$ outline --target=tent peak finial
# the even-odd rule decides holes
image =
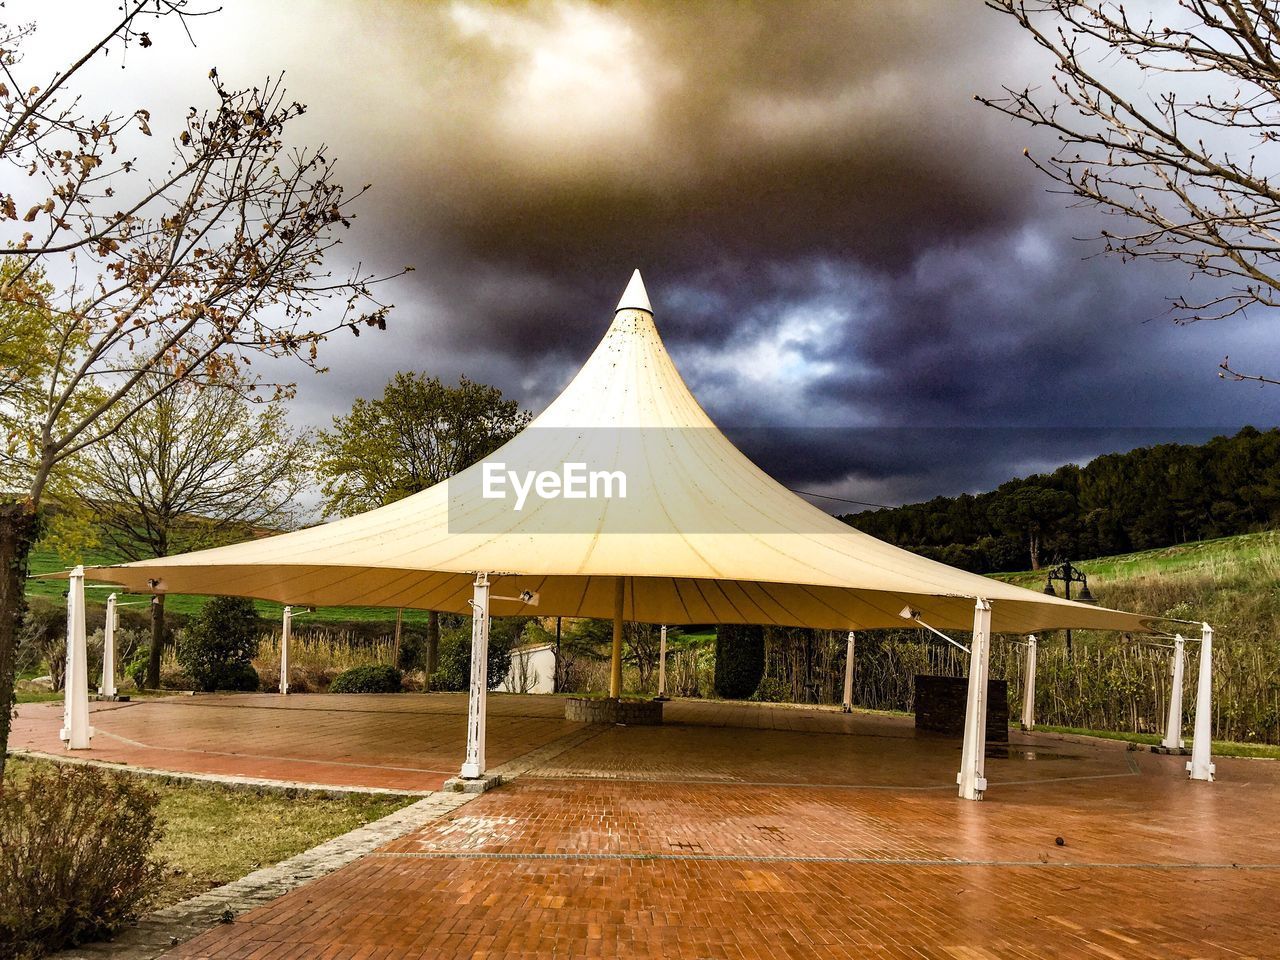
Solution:
[[[653,313],[652,308],[639,270],[635,269],[615,311],[616,312],[627,309],[635,309]]]

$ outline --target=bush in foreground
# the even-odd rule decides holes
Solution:
[[[0,960],[24,960],[104,937],[141,913],[160,886],[163,871],[151,854],[159,835],[156,795],[132,777],[85,767],[62,766],[50,769],[38,767],[24,783],[12,780],[0,787]]]
[[[256,690],[258,677],[250,662],[258,649],[258,618],[252,599],[231,597],[213,597],[205,604],[200,613],[187,628],[179,647],[178,655],[180,663],[191,676],[194,689],[205,692],[217,690]]]
[[[335,678],[329,689],[330,693],[399,693],[402,688],[402,673],[396,667],[384,664],[378,664],[353,668],[342,673]]]

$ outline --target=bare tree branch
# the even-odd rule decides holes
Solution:
[[[1280,306],[1280,187],[1275,173],[1280,130],[1280,3],[1275,0],[1190,0],[1141,4],[1142,14],[1115,0],[986,0],[989,7],[1013,18],[1053,60],[1049,89],[1005,87],[1003,97],[975,97],[994,110],[1056,134],[1060,147],[1046,159],[1024,151],[1037,169],[1078,200],[1126,222],[1121,228],[1101,231],[1106,251],[1127,259],[1143,257],[1189,265],[1196,276],[1222,282],[1213,294],[1195,300],[1184,294],[1173,299],[1174,319],[1183,323],[1231,317],[1253,306]]]

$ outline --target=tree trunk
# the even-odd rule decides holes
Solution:
[[[160,671],[163,652],[165,632],[165,595],[157,594],[153,599],[151,606],[151,644],[145,685],[147,689],[156,690],[160,689]]]
[[[428,687],[431,677],[437,669],[440,632],[440,620],[438,611],[429,611],[428,624],[424,657],[424,670]]]
[[[9,503],[0,505],[0,783],[2,783],[15,698],[15,684],[18,632],[26,608],[24,591],[30,551],[37,537],[40,517],[30,503]]]

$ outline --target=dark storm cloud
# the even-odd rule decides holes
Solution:
[[[771,317],[819,317],[820,323],[774,342],[788,344],[770,356],[796,356],[812,373],[785,404],[761,403],[752,391],[732,391],[743,370],[729,365],[694,382],[697,389],[727,398],[716,411],[738,443],[771,473],[794,486],[831,493],[854,490],[859,499],[895,501],[990,488],[1009,478],[1155,442],[1198,442],[1250,422],[1265,426],[1275,421],[1272,395],[1218,380],[1214,363],[1226,349],[1256,357],[1269,347],[1264,328],[1209,325],[1168,329],[1166,296],[1185,280],[1176,270],[1143,269],[1081,256],[1085,250],[1046,215],[1040,223],[965,244],[921,251],[911,270],[888,272],[865,267],[791,270],[773,280],[780,299],[743,312],[739,326],[749,338],[768,337]]]
[[[815,256],[891,270],[905,269],[922,248],[1010,227],[1035,199],[1024,166],[1003,135],[1008,126],[971,103],[1000,41],[1001,23],[959,3],[552,4],[518,7],[404,5],[374,26],[399,52],[381,62],[406,86],[427,91],[419,102],[397,102],[396,115],[419,135],[398,133],[381,169],[380,194],[396,197],[396,225],[381,241],[386,248],[424,250],[428,282],[449,309],[444,333],[456,347],[482,323],[497,350],[583,350],[596,338],[593,321],[615,295],[632,264],[646,270],[658,291],[684,285],[731,292],[731,309],[772,297],[763,268]],[[716,340],[732,332],[733,318],[667,316],[663,320],[672,334]],[[372,105],[378,124],[392,120]]]

